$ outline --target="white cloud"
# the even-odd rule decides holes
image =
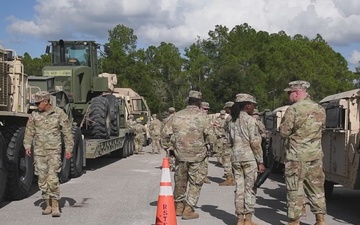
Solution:
[[[283,29],[288,35],[302,34],[312,38],[319,32],[330,44],[345,45],[352,42],[360,42],[360,0],[306,0],[302,1],[294,0],[259,0],[255,1],[235,0],[222,1],[218,0],[101,0],[37,0],[35,8],[36,14],[32,20],[25,20],[14,17],[9,18],[10,24],[7,29],[12,33],[35,36],[41,39],[76,38],[91,38],[105,40],[108,36],[107,31],[118,24],[123,24],[134,29],[139,41],[146,45],[152,44],[157,45],[162,41],[172,42],[179,47],[184,47],[194,42],[197,36],[205,38],[209,30],[213,30],[217,24],[226,26],[230,29],[239,24],[246,23],[258,30],[265,30],[269,32],[277,32]]]
[[[353,50],[355,51],[352,51],[350,57],[349,56],[348,60],[350,63],[358,66],[360,61],[360,51],[357,50]]]

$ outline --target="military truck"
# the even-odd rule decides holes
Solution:
[[[331,197],[335,183],[351,189],[360,189],[360,109],[360,89],[355,89],[350,91],[340,93],[328,96],[321,100],[320,103],[326,110],[326,123],[322,138],[322,144],[324,155],[323,163],[326,181],[325,184],[325,189],[326,197]]]

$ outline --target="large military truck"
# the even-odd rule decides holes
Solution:
[[[331,197],[332,191],[333,193],[334,184],[338,184],[351,189],[360,189],[360,109],[360,89],[356,89],[349,91],[328,96],[321,100],[320,103],[326,110],[326,125],[322,137],[322,144],[324,155],[323,163],[326,181],[325,184],[325,192],[327,197]]]

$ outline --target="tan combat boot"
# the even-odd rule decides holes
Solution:
[[[183,214],[183,213],[185,206],[183,202],[177,202],[176,204],[175,202],[176,208],[176,216],[182,216]]]
[[[256,223],[252,222],[252,214],[250,213],[248,214],[246,214],[245,217],[245,223],[243,224],[248,225],[258,225]]]
[[[326,225],[325,222],[324,218],[324,214],[316,214],[316,224],[314,225]]]
[[[59,210],[58,200],[56,199],[52,199],[52,217],[60,217],[61,215],[60,211]]]
[[[186,204],[186,205],[183,212],[182,217],[183,221],[184,220],[196,219],[199,218],[199,214],[194,212],[194,211],[191,206],[190,206]]]
[[[211,182],[209,178],[207,177],[205,177],[203,182],[207,184],[210,184]]]
[[[48,215],[52,213],[51,203],[51,199],[45,199],[46,207],[42,212],[42,215]]]
[[[238,214],[237,225],[245,225],[245,219],[243,214],[239,215]]]
[[[220,183],[219,182],[219,186],[235,186],[235,181],[232,175],[229,175],[224,182]]]
[[[299,219],[293,219],[289,221],[286,225],[300,225],[300,223]]]

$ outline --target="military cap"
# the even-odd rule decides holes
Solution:
[[[226,114],[225,110],[221,110],[220,113],[221,115],[225,115]]]
[[[202,93],[198,91],[191,90],[189,93],[189,98],[203,99],[202,98]]]
[[[136,121],[137,123],[141,123],[141,119],[139,118],[137,118]]]
[[[174,107],[171,107],[167,110],[170,112],[175,112],[176,111]]]
[[[156,114],[152,114],[152,118],[153,116],[154,118],[158,115]]]
[[[134,115],[130,114],[129,117],[130,118],[134,118]]]
[[[209,103],[207,102],[201,102],[201,108],[206,109],[210,109]]]
[[[289,87],[283,90],[287,92],[297,90],[306,90],[310,87],[310,83],[306,81],[299,80],[293,81],[289,82]]]
[[[258,109],[254,109],[253,114],[254,115],[259,115],[259,110]]]
[[[234,104],[235,103],[231,101],[227,101],[229,102],[226,102],[223,108],[231,108]]]
[[[257,104],[255,97],[254,97],[251,95],[243,93],[240,93],[236,95],[236,102],[250,102],[256,104]]]
[[[47,91],[41,91],[37,92],[34,96],[34,101],[37,103],[45,100],[49,100],[50,98],[50,93]]]

